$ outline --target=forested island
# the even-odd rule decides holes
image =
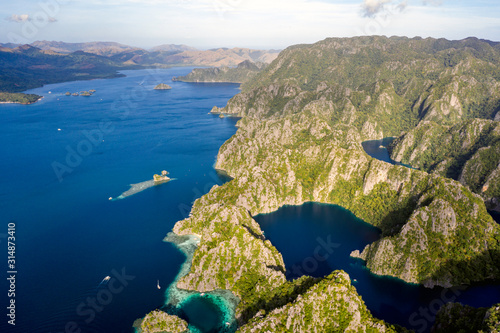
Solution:
[[[194,254],[189,272],[177,282],[177,287],[202,292],[220,289],[230,290],[241,300],[235,312],[240,332],[289,331],[337,331],[403,332],[405,328],[394,326],[373,317],[344,271],[335,271],[323,278],[302,277],[292,281],[286,280],[283,257],[265,236],[253,216],[274,211],[284,205],[298,205],[310,201],[341,205],[365,221],[381,229],[382,238],[351,254],[364,260],[368,269],[375,274],[392,277],[428,287],[448,287],[500,280],[500,227],[487,212],[498,200],[498,163],[496,151],[498,143],[496,121],[500,107],[500,45],[496,43],[470,38],[458,41],[428,38],[378,37],[330,38],[311,45],[296,45],[283,50],[277,59],[242,86],[242,92],[231,99],[224,108],[214,107],[213,112],[240,116],[237,133],[220,148],[215,166],[232,177],[231,181],[221,186],[215,186],[205,195],[195,201],[189,218],[176,223],[173,232],[178,235],[199,235],[201,240]],[[498,308],[489,309],[441,311],[434,332],[449,332],[460,319],[467,333],[476,327],[498,328]],[[387,137],[397,137],[391,149],[393,158],[418,166],[420,170],[382,162],[367,155],[360,144],[364,141],[381,139]],[[493,322],[485,322],[486,311],[493,314]],[[470,320],[462,320],[458,313],[467,314]]]

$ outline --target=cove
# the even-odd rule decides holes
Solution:
[[[162,242],[176,222],[188,217],[193,201],[209,191],[212,186],[227,181],[212,168],[220,146],[236,132],[236,120],[208,114],[213,106],[223,107],[239,90],[238,84],[197,84],[171,81],[172,76],[187,75],[192,67],[124,71],[125,78],[57,83],[28,91],[45,97],[32,105],[4,104],[0,105],[0,165],[0,205],[1,237],[11,220],[16,224],[16,259],[19,266],[16,282],[16,327],[8,325],[6,320],[0,321],[0,332],[34,332],[41,333],[75,331],[98,333],[133,333],[133,321],[155,309],[165,307],[167,289],[176,279],[187,258],[173,243]],[[198,331],[209,332],[215,328],[196,318],[216,316],[223,311],[218,302],[199,302],[196,294],[187,301],[184,311]],[[150,179],[163,170],[167,170],[175,181],[151,187],[120,200],[109,200],[130,189],[130,184],[137,184]],[[91,97],[65,96],[66,92],[87,91],[91,89],[97,90]],[[54,161],[68,167],[60,178],[53,169]],[[161,82],[172,85],[172,90],[160,91],[152,89]],[[8,280],[1,279],[0,290],[9,290]],[[6,309],[8,297],[0,297],[0,306]],[[7,263],[7,250],[0,254],[2,261]],[[101,283],[106,276],[112,277],[107,283]],[[121,283],[117,275],[128,277]],[[7,244],[0,236],[1,245]],[[162,288],[157,289],[157,279]]]
[[[362,142],[362,146],[366,153],[370,156],[376,159],[389,163],[396,165],[401,165],[409,168],[413,168],[409,165],[398,162],[391,159],[389,154],[388,147],[395,138],[391,137],[388,137],[380,140],[374,140],[366,141]]]
[[[363,261],[349,256],[352,250],[362,250],[364,246],[378,239],[380,235],[380,230],[359,219],[347,210],[339,206],[309,202],[299,206],[285,206],[272,213],[258,215],[253,218],[260,224],[265,235],[283,256],[288,280],[303,275],[320,277],[340,268],[349,274],[353,284],[374,316],[393,324],[398,324],[421,333],[430,331],[440,306],[448,302],[459,302],[473,306],[492,306],[500,301],[500,285],[478,285],[467,288],[458,288],[446,289],[440,288],[428,289],[421,286],[407,283],[395,278],[374,275],[366,268]]]

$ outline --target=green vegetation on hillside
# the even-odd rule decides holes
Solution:
[[[412,38],[359,37],[355,38],[332,38],[310,45],[301,45],[285,49],[276,60],[253,79],[242,86],[243,93],[234,97],[224,112],[247,116],[267,118],[274,116],[279,117],[286,113],[301,112],[304,105],[311,101],[321,99],[329,101],[334,111],[332,121],[355,125],[368,138],[378,138],[401,135],[401,131],[409,131],[422,120],[431,120],[446,125],[451,125],[458,121],[477,117],[492,119],[500,108],[500,50],[491,46],[487,43],[474,38],[458,41]]]

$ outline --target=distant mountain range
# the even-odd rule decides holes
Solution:
[[[54,41],[36,41],[30,44],[30,45],[38,48],[42,50],[48,50],[53,51],[59,53],[67,54],[72,53],[78,51],[82,51],[99,55],[106,56],[111,56],[123,52],[138,50],[140,48],[125,45],[114,42],[97,42],[75,43],[69,43]]]
[[[176,44],[163,44],[149,49],[150,52],[156,52],[161,51],[168,52],[177,53],[185,51],[193,51],[197,50],[196,48],[181,44],[182,45]]]
[[[69,54],[77,51],[81,51],[102,56],[108,57],[115,61],[129,65],[155,66],[186,65],[209,66],[215,67],[226,66],[235,66],[244,61],[249,60],[253,62],[258,62],[271,63],[278,55],[280,50],[257,50],[245,48],[221,48],[206,50],[200,50],[186,45],[170,44],[165,44],[157,46],[147,50],[114,42],[99,42],[69,43],[57,41],[36,41],[28,45],[38,48],[43,51],[51,51],[63,54]],[[0,43],[0,50],[3,48],[9,48],[13,49],[21,46],[20,44],[4,43]]]
[[[112,42],[69,43],[52,41],[37,41],[27,45],[21,45],[9,43],[0,44],[0,91],[9,92],[18,92],[46,84],[71,80],[101,78],[117,76],[117,70],[150,67],[167,67],[176,65],[218,67],[222,66],[233,67],[245,61],[269,63],[278,56],[279,50],[256,50],[244,48],[222,48],[202,51],[186,45],[166,44],[155,47],[148,50]]]

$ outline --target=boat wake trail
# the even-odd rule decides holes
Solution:
[[[176,179],[174,178],[169,178],[168,180],[164,181],[160,181],[150,180],[135,184],[130,184],[130,189],[124,192],[117,197],[115,198],[110,197],[109,200],[113,201],[118,200],[125,199],[125,198],[135,194],[143,191],[154,186],[160,185],[169,181],[174,180]]]

